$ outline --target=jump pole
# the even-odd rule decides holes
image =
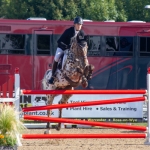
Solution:
[[[30,107],[22,108],[23,113],[24,112],[31,111],[43,110],[54,109],[64,108],[75,107],[87,106],[98,105],[110,104],[119,103],[130,102],[145,101],[146,99],[146,97],[136,97],[132,98],[128,98],[120,99],[104,100],[100,100],[87,102],[74,103],[66,104],[59,104],[59,105],[57,104],[44,106],[40,106]]]
[[[71,138],[146,138],[147,136],[147,135],[143,133],[144,134],[23,134],[22,137],[24,139],[55,139],[60,138],[58,139],[63,138],[63,139],[66,138],[64,139],[68,138],[70,139]]]
[[[146,90],[21,90],[20,93],[22,95],[28,95],[37,94],[35,95],[40,94],[57,94],[55,95],[60,94],[145,94],[146,96],[147,92]]]
[[[84,121],[80,120],[66,119],[62,118],[46,117],[26,115],[24,115],[24,119],[27,120],[36,120],[50,122],[65,123],[81,124],[83,125],[98,126],[105,127],[109,128],[107,127],[116,128],[125,129],[132,130],[147,131],[147,127],[143,126],[134,126],[122,124],[109,123],[101,122],[100,122]]]

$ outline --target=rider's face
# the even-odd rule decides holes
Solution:
[[[80,24],[75,24],[74,27],[75,25],[75,30],[79,31],[80,29],[81,31],[82,25]]]

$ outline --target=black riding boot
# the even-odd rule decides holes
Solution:
[[[51,78],[50,78],[48,83],[50,84],[54,84],[55,73],[57,68],[58,62],[57,63],[54,59],[52,70],[52,74]]]

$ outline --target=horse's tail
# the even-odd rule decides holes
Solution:
[[[48,69],[45,73],[43,78],[42,81],[41,89],[43,90],[47,90],[49,88],[48,81],[50,79],[51,75],[51,69]]]

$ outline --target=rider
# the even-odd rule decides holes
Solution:
[[[60,59],[64,52],[64,50],[69,49],[71,45],[70,46],[71,42],[71,39],[76,36],[78,35],[79,40],[83,40],[85,35],[84,36],[84,32],[85,31],[81,30],[83,23],[83,19],[80,17],[76,17],[74,20],[74,26],[69,28],[64,31],[64,32],[58,40],[58,42],[57,40],[58,45],[54,59],[52,69],[52,75],[49,81],[49,84],[53,84],[54,82],[55,74],[57,67],[59,59]]]

